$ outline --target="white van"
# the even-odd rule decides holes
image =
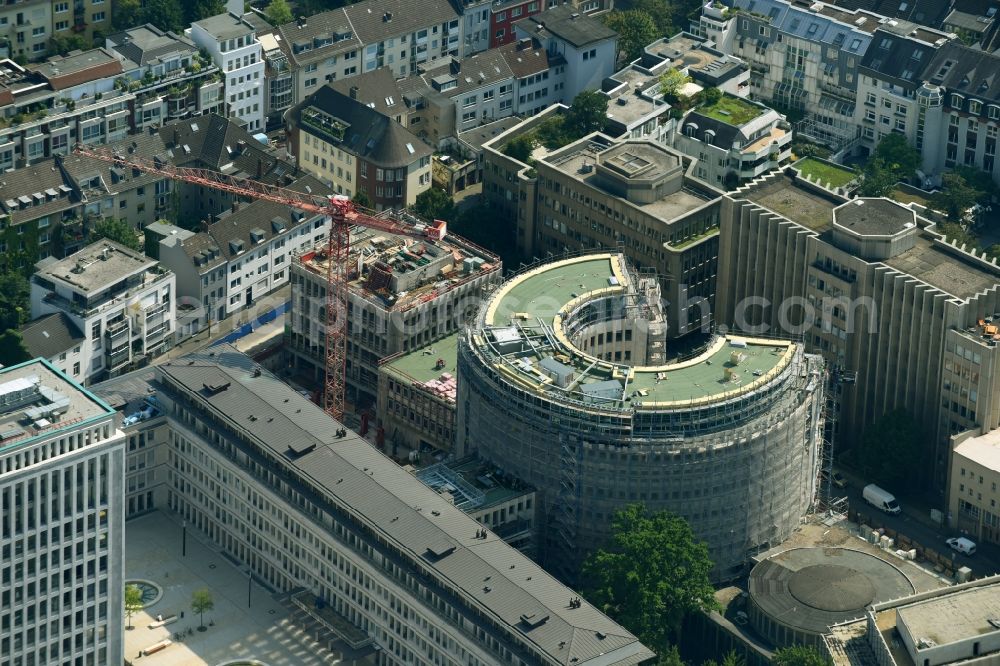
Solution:
[[[947,545],[957,552],[970,556],[976,552],[976,543],[969,539],[964,537],[958,537],[954,538],[951,538],[946,541]]]
[[[871,505],[889,514],[897,514],[901,513],[901,508],[893,495],[887,491],[874,484],[870,484],[864,487],[862,494],[863,499]]]

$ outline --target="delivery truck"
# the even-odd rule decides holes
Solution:
[[[862,496],[867,503],[889,514],[897,514],[901,513],[901,509],[894,495],[874,484],[868,484],[863,490]]]

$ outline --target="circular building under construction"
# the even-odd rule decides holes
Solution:
[[[639,501],[652,510],[668,509],[686,518],[710,549],[716,581],[738,576],[750,556],[787,538],[812,503],[819,464],[823,396],[822,359],[804,353],[800,345],[785,341],[718,336],[696,357],[665,363],[666,325],[656,278],[636,276],[619,253],[585,255],[538,265],[509,280],[491,294],[460,342],[458,367],[457,446],[460,453],[473,451],[539,489],[539,543],[546,566],[572,579],[583,556],[606,541],[615,511]]]
[[[755,630],[776,646],[803,644],[819,647],[830,626],[862,617],[869,605],[914,594],[914,586],[902,571],[888,562],[868,553],[846,548],[795,548],[778,553],[762,561],[753,568],[749,580],[749,619]]]

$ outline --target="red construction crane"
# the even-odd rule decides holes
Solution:
[[[150,158],[105,147],[77,145],[75,153],[111,163],[122,168],[129,168],[230,193],[240,197],[270,201],[314,214],[330,216],[331,226],[327,247],[326,355],[324,405],[325,411],[338,420],[343,418],[345,402],[345,382],[347,339],[346,322],[348,307],[347,267],[350,244],[350,230],[352,226],[363,226],[393,234],[440,241],[446,234],[446,222],[439,220],[427,225],[413,216],[374,212],[354,205],[348,198],[341,195],[320,196],[227,175],[213,170],[178,167],[159,157]]]

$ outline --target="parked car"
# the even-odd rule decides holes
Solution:
[[[832,477],[832,482],[835,487],[840,488],[845,488],[848,484],[847,480],[840,472],[834,471]],[[824,481],[828,480],[830,478],[828,470],[823,470],[821,474]]]
[[[864,487],[862,494],[863,499],[871,505],[889,514],[897,514],[901,513],[901,508],[893,494],[885,490],[874,484],[870,484]]]
[[[972,556],[976,551],[976,543],[969,539],[964,537],[956,537],[946,540],[946,544],[954,550],[962,554]]]

